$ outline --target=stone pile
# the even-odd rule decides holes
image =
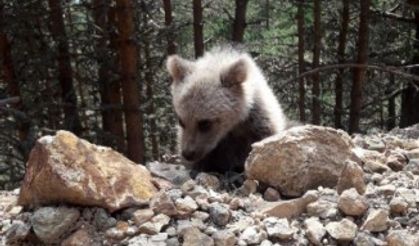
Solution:
[[[241,187],[234,189],[227,185],[231,176],[202,173],[191,179],[184,167],[155,162],[147,164],[147,169],[131,167],[132,163],[101,148],[78,139],[65,131],[50,139],[42,140],[28,164],[28,172],[20,190],[0,192],[0,245],[38,245],[47,244],[76,245],[217,245],[221,246],[238,245],[366,245],[419,246],[419,139],[409,137],[409,133],[385,134],[355,135],[352,139],[346,133],[323,127],[304,126],[256,144],[246,164],[246,180]],[[112,177],[109,170],[117,171],[111,163],[126,164],[126,172],[137,170],[138,186],[104,191],[104,187],[108,188],[117,183],[118,175]],[[67,191],[78,191],[77,183],[86,189],[85,197],[98,197],[96,193],[107,194],[95,204],[85,204],[83,199],[70,200]],[[54,183],[67,186],[59,189],[62,194],[62,201],[59,194],[34,195],[49,192],[56,192],[57,187],[48,188]],[[279,180],[272,177],[293,171],[302,176],[283,177]],[[50,174],[49,180],[39,180],[43,172]],[[315,165],[320,165],[327,175],[315,170]],[[264,178],[258,174],[272,172],[271,176]],[[84,175],[73,175],[79,169]],[[288,184],[301,184],[305,185],[288,187]],[[290,160],[297,155],[298,162]],[[99,158],[100,152],[107,155]],[[105,199],[109,193],[113,198]]]

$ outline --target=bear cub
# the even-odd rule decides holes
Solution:
[[[242,172],[244,168],[244,163],[251,149],[251,144],[284,130],[287,122],[280,105],[259,68],[249,54],[229,47],[217,47],[206,53],[195,61],[187,60],[175,55],[170,56],[167,61],[167,67],[172,79],[171,89],[173,106],[179,122],[178,133],[179,150],[185,161],[186,166],[196,171],[213,171],[223,173],[230,171]]]

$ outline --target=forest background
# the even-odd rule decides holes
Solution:
[[[243,0],[164,0],[160,1],[142,0],[0,0],[0,189],[16,188],[22,178],[29,152],[38,137],[64,128],[87,140],[116,149],[137,163],[161,159],[164,154],[174,153],[176,145],[176,120],[171,104],[170,81],[164,65],[167,55],[176,53],[191,59],[201,56],[205,50],[217,45],[228,44],[240,45],[246,48],[260,65],[289,118],[303,122],[340,128],[352,133],[391,129],[397,126],[404,127],[419,122],[419,0],[310,0],[257,1]]]

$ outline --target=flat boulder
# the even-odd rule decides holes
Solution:
[[[146,204],[157,191],[151,180],[151,174],[144,166],[136,164],[110,148],[95,145],[77,137],[72,133],[65,131],[58,131],[55,136],[44,136],[37,141],[29,156],[26,173],[21,188],[18,201],[20,205],[31,207],[42,205],[58,204],[65,203],[83,206],[95,206],[102,207],[111,212],[127,207]]]
[[[308,190],[315,189],[319,186],[328,187],[335,187],[342,171],[344,170],[346,160],[351,160],[359,163],[360,161],[352,150],[354,146],[349,135],[343,131],[327,127],[308,125],[291,128],[281,133],[265,139],[252,145],[252,150],[245,164],[245,168],[246,174],[249,179],[255,179],[267,184],[279,190],[282,195],[293,197],[299,197]]]

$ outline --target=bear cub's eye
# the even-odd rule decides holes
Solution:
[[[213,123],[213,122],[209,120],[200,120],[202,121],[198,121],[198,130],[201,132],[207,132],[212,129],[211,128]]]

